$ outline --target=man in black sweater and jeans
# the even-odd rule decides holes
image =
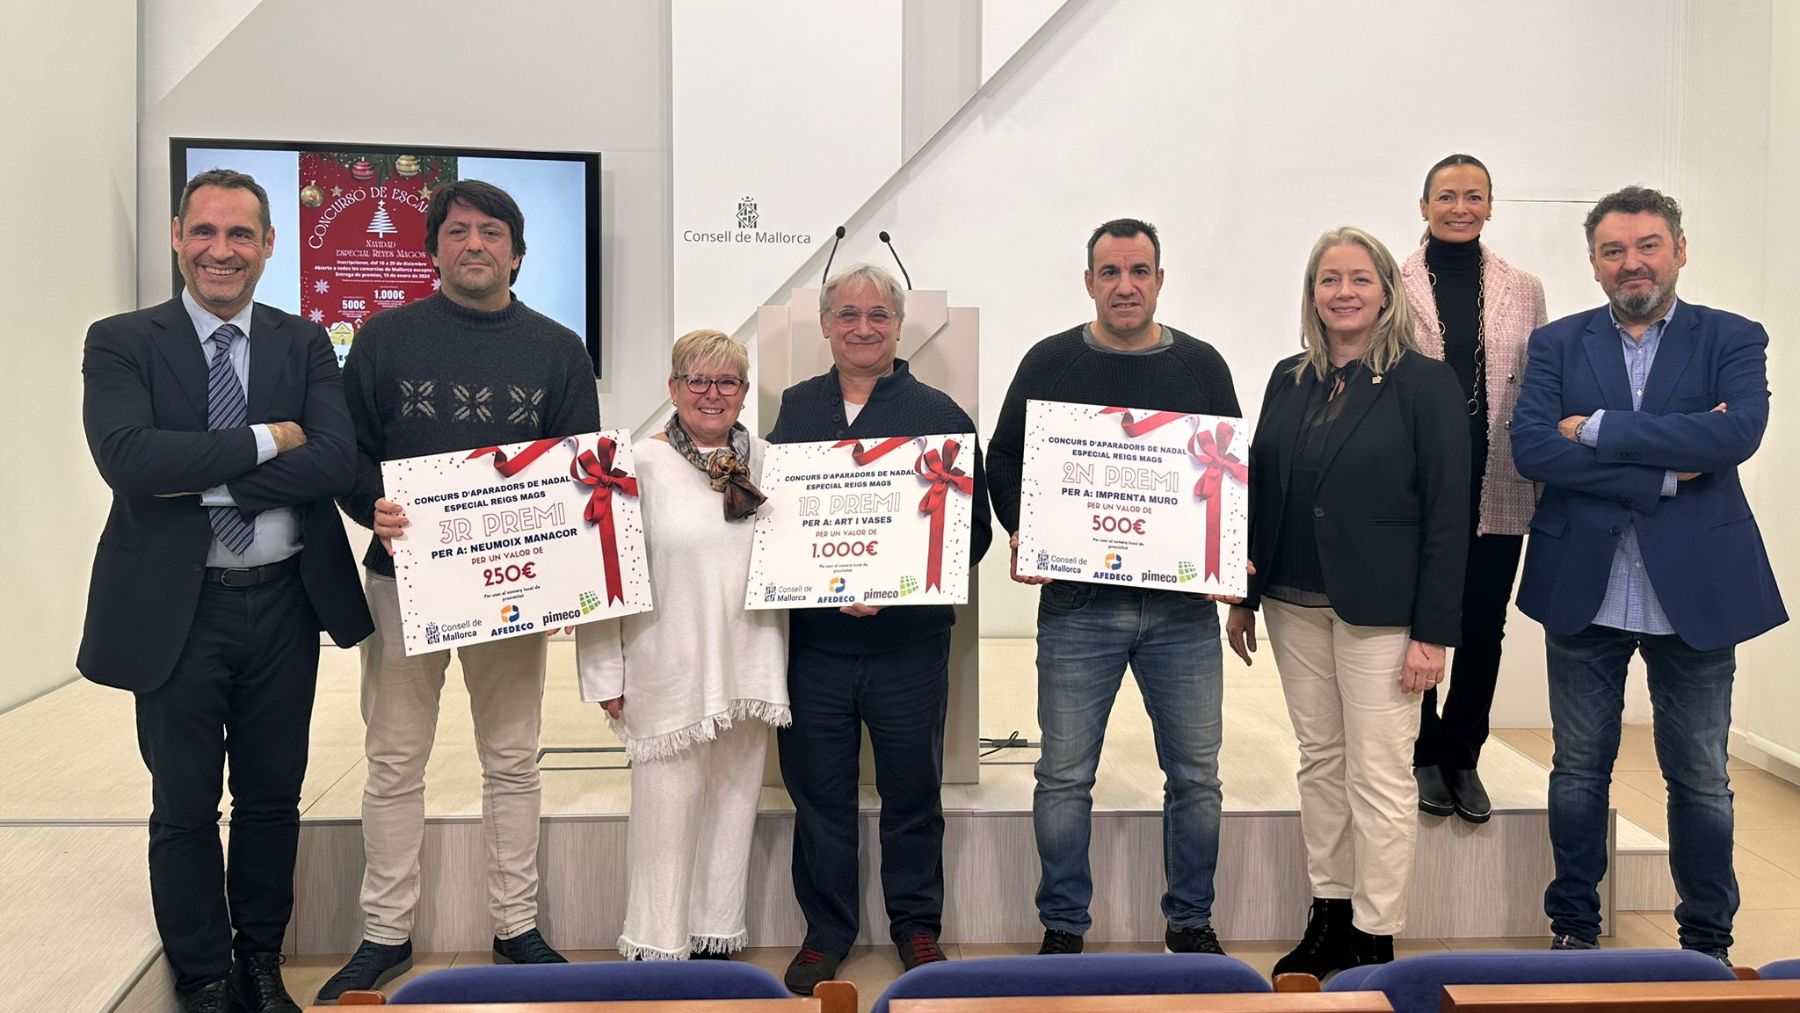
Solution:
[[[1088,910],[1093,891],[1089,859],[1092,795],[1107,719],[1127,664],[1141,687],[1165,778],[1164,835],[1166,947],[1173,952],[1222,952],[1210,923],[1222,797],[1216,764],[1221,740],[1222,656],[1216,603],[1203,596],[1166,590],[1061,581],[1018,576],[1016,550],[1028,399],[1236,417],[1241,414],[1228,367],[1214,347],[1153,320],[1163,277],[1155,227],[1135,219],[1115,219],[1096,228],[1088,242],[1087,289],[1095,304],[1096,320],[1042,340],[1024,356],[1006,396],[989,450],[994,511],[1013,536],[1013,580],[1040,585],[1037,656],[1041,758],[1035,767],[1034,830],[1042,871],[1036,902],[1045,931],[1040,953],[1079,953],[1091,921]]]
[[[941,781],[952,606],[875,607],[857,603],[838,609],[796,609],[791,612],[789,671],[792,725],[778,732],[782,776],[797,809],[791,874],[808,929],[803,945],[784,975],[789,989],[808,996],[818,982],[831,979],[859,933],[858,794],[861,725],[868,725],[881,801],[882,880],[891,936],[906,968],[945,959],[938,945],[943,898]],[[892,276],[879,268],[857,264],[828,280],[821,294],[820,324],[835,360],[832,370],[786,389],[769,441],[775,444],[975,432],[971,419],[949,396],[919,381],[896,355],[906,293]],[[975,454],[970,567],[980,560],[991,540],[985,473],[978,447]]]

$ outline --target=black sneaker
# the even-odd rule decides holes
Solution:
[[[1083,937],[1077,934],[1046,928],[1038,955],[1051,955],[1078,954],[1083,952],[1084,944]]]
[[[1488,821],[1491,815],[1490,799],[1476,769],[1448,770],[1442,772],[1453,800],[1455,813],[1465,821],[1475,824],[1482,824]]]
[[[1165,933],[1165,953],[1202,953],[1226,955],[1213,929],[1210,925],[1179,929],[1170,924]]]
[[[915,932],[896,946],[905,971],[909,971],[922,964],[942,962],[947,959],[935,937],[927,932]]]
[[[232,980],[229,976],[187,992],[177,992],[177,997],[184,1013],[235,1013],[241,1008],[232,989]]]
[[[396,944],[385,944],[364,940],[344,966],[323,985],[315,1000],[315,1005],[336,1005],[343,992],[353,990],[374,990],[411,969],[413,965],[411,940]]]
[[[280,967],[285,959],[279,952],[239,955],[233,969],[233,983],[242,1009],[255,1013],[300,1013],[300,1009],[285,988]]]
[[[1322,981],[1331,974],[1357,964],[1351,902],[1348,898],[1338,899],[1314,898],[1303,937],[1296,947],[1273,965],[1272,977],[1293,973],[1308,974]]]
[[[1428,814],[1441,817],[1448,816],[1456,811],[1455,801],[1452,795],[1443,770],[1438,764],[1416,766],[1413,772],[1418,788],[1418,809]]]
[[[548,964],[567,963],[566,958],[552,948],[537,929],[533,928],[509,939],[493,938],[493,963],[498,964]]]
[[[1702,953],[1716,960],[1728,969],[1734,966],[1728,956],[1728,952],[1724,950],[1709,949],[1701,948],[1694,948],[1696,952]]]
[[[802,947],[790,963],[784,975],[784,983],[788,989],[798,995],[811,996],[818,983],[833,979],[844,955],[834,955],[808,947]]]
[[[1596,942],[1582,940],[1564,933],[1553,936],[1549,949],[1553,951],[1592,950],[1599,949]]]

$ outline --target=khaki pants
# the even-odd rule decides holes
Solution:
[[[1352,899],[1354,926],[1373,935],[1395,935],[1404,929],[1417,839],[1417,790],[1410,759],[1420,723],[1419,696],[1402,691],[1398,682],[1410,634],[1405,627],[1362,627],[1346,624],[1330,608],[1304,608],[1265,598],[1263,611],[1300,753],[1298,784],[1309,880],[1314,897]]]
[[[449,650],[408,657],[404,655],[397,585],[393,579],[370,574],[365,587],[377,631],[361,644],[361,697],[368,771],[363,804],[363,832],[366,864],[361,894],[367,940],[393,945],[411,938],[419,894],[420,856],[424,826],[425,771],[435,738],[440,696],[450,658]],[[477,750],[483,773],[483,821],[488,863],[489,906],[496,937],[510,938],[536,926],[540,790],[537,762],[547,641],[539,634],[456,648],[470,696]]]

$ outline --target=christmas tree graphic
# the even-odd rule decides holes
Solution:
[[[371,234],[385,236],[397,233],[398,231],[385,207],[385,201],[378,201],[378,207],[366,231]]]

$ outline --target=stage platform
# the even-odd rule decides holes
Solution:
[[[149,995],[166,975],[151,922],[143,855],[149,781],[136,751],[130,695],[78,681],[0,716],[0,759],[10,771],[0,797],[0,836],[9,859],[0,868],[0,889],[13,925],[79,924],[80,942],[61,934],[47,943],[60,952],[86,947],[115,980],[96,982],[69,1009],[133,1009],[123,996]],[[543,739],[542,924],[548,936],[570,951],[613,947],[623,914],[628,772],[597,707],[578,701],[572,642],[551,644]],[[1214,924],[1226,940],[1281,940],[1300,936],[1307,906],[1294,781],[1297,753],[1271,659],[1247,669],[1228,658],[1222,777],[1226,794]],[[1423,816],[1408,936],[1419,938],[1528,937],[1546,934],[1540,896],[1551,870],[1545,815],[1546,771],[1541,761],[1495,737],[1481,761],[1496,813],[1484,827]],[[363,768],[356,653],[326,650],[312,727],[312,755],[305,783],[297,910],[288,945],[296,955],[348,953],[359,942],[360,812]],[[1010,747],[984,757],[979,784],[946,786],[946,944],[1031,944],[1041,935],[1032,900],[1038,873],[1030,817],[1034,747]],[[1140,696],[1128,677],[1110,720],[1095,798],[1093,941],[1128,943],[1161,939],[1161,778]],[[479,821],[481,787],[465,693],[453,667],[428,775],[424,888],[414,945],[421,953],[483,951],[489,939]],[[792,947],[803,933],[788,874],[793,811],[784,791],[765,788],[751,863],[750,946]],[[981,734],[987,739],[1036,738],[1033,641],[987,640],[982,643]],[[1674,903],[1663,840],[1619,817],[1609,910],[1668,910]],[[864,942],[886,942],[879,892],[875,795],[864,788]],[[27,939],[5,947],[9,966],[47,967]],[[49,918],[54,907],[83,917]]]

